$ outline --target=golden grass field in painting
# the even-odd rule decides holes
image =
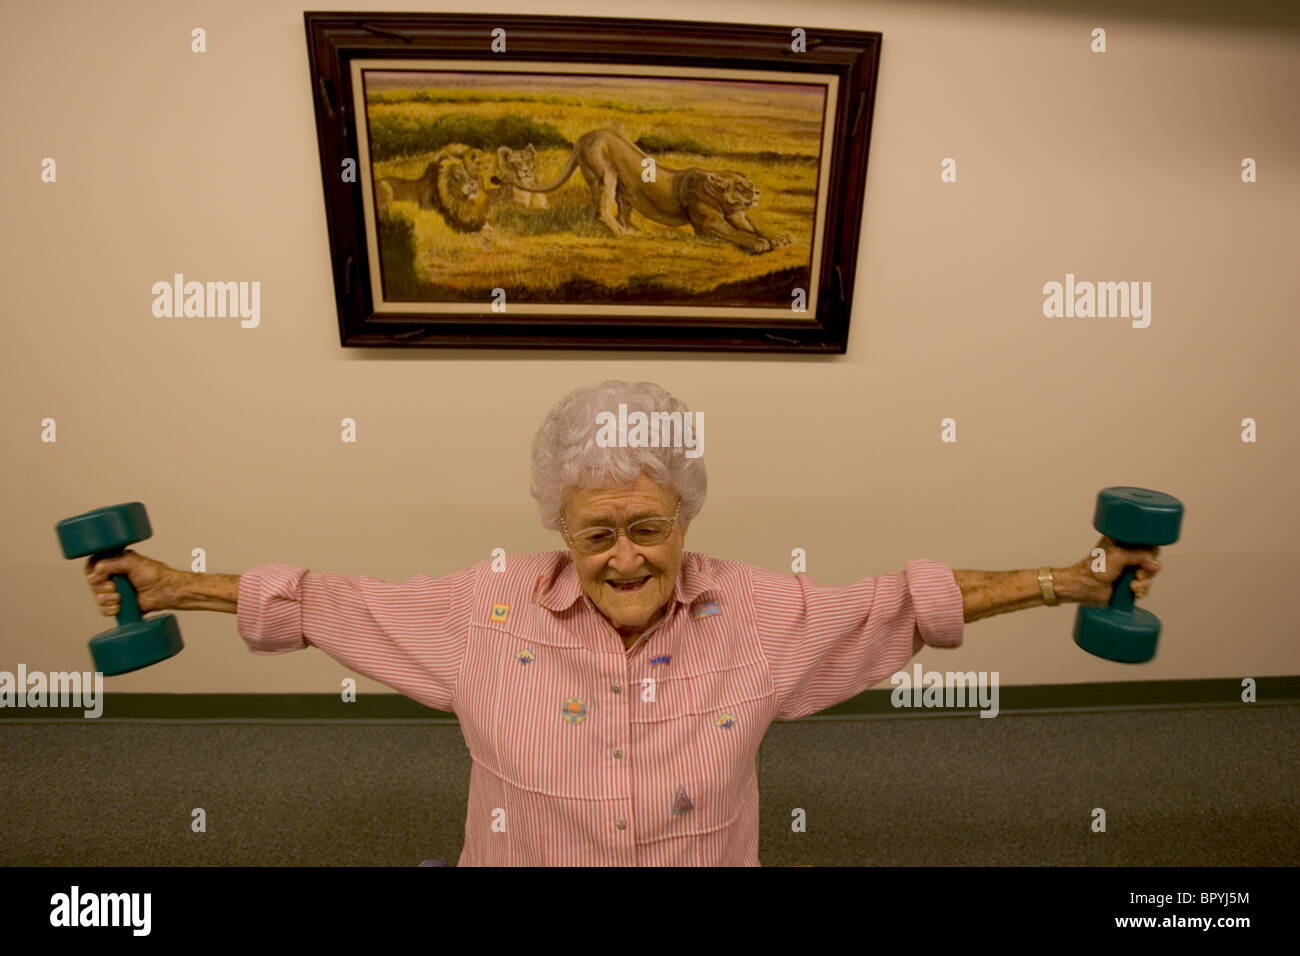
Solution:
[[[509,202],[493,209],[490,236],[454,232],[435,210],[420,209],[414,202],[393,202],[389,215],[409,222],[415,284],[443,300],[486,301],[494,287],[513,291],[512,301],[546,301],[547,293],[576,282],[609,291],[599,301],[644,300],[635,290],[655,286],[658,300],[703,305],[740,304],[735,293],[710,298],[709,291],[721,285],[748,284],[775,274],[810,274],[821,131],[822,91],[765,85],[674,82],[590,77],[577,86],[572,78],[510,79],[499,75],[472,79],[472,89],[434,85],[371,93],[368,109],[372,129],[382,117],[397,118],[419,129],[446,117],[473,116],[489,122],[516,115],[550,125],[571,142],[590,130],[612,128],[632,142],[649,135],[677,144],[698,144],[707,154],[672,151],[653,154],[666,169],[696,168],[743,173],[760,188],[760,201],[749,217],[762,233],[791,235],[794,243],[755,256],[724,240],[696,235],[691,227],[667,227],[632,213],[636,236],[613,237],[596,218],[589,189],[579,169],[561,190],[548,194],[550,209],[530,209]],[[419,177],[434,152],[374,162],[373,176]],[[563,169],[570,149],[554,147],[538,151],[537,182],[548,183]],[[789,291],[777,302],[763,294],[753,303],[789,309]],[[383,142],[376,136],[373,153],[384,156]]]

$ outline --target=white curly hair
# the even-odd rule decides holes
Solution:
[[[598,413],[618,414],[619,404],[627,405],[627,412],[680,412],[685,421],[687,405],[654,383],[611,380],[574,390],[559,401],[545,417],[533,441],[531,491],[540,508],[543,526],[559,531],[565,496],[572,490],[617,485],[633,485],[642,473],[659,485],[674,490],[681,499],[680,519],[689,523],[702,509],[708,486],[703,456],[687,458],[684,447],[602,447],[596,443]]]

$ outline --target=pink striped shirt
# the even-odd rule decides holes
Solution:
[[[568,551],[509,556],[503,571],[493,571],[491,559],[442,578],[418,575],[403,584],[277,564],[256,567],[239,578],[237,628],[254,653],[280,653],[314,645],[345,665],[435,709],[456,713],[473,762],[461,865],[759,865],[756,754],[770,721],[809,715],[859,694],[901,668],[924,645],[958,647],[963,637],[963,601],[950,567],[924,559],[907,562],[902,572],[872,576],[847,586],[819,587],[805,574],[791,576],[685,551],[670,611],[629,649],[582,591]]]

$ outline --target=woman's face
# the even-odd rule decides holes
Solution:
[[[633,544],[626,534],[619,534],[614,547],[598,554],[585,554],[569,546],[583,591],[625,637],[639,633],[657,620],[673,598],[683,550],[686,525],[679,517],[666,541],[649,546]],[[567,497],[564,515],[570,535],[575,535],[585,528],[596,526],[614,527],[624,531],[630,522],[649,517],[672,517],[678,505],[678,495],[642,475],[633,486],[574,490]],[[634,588],[620,588],[613,582],[639,582]]]

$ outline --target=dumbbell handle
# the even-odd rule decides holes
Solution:
[[[1134,604],[1134,596],[1132,590],[1132,583],[1141,565],[1126,565],[1118,579],[1114,582],[1112,594],[1108,605],[1112,610],[1127,612],[1132,612]],[[1116,546],[1125,550],[1147,550],[1151,546],[1142,544],[1113,541]]]
[[[126,574],[114,573],[109,576],[120,597],[120,608],[116,618],[119,626],[132,623],[137,623],[143,620],[138,601],[137,594]],[[125,550],[122,546],[92,554],[92,566],[100,560],[121,556]]]

